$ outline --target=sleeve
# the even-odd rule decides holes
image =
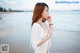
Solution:
[[[31,44],[34,50],[35,49],[37,48],[37,44],[41,41],[41,36],[40,38],[41,33],[41,29],[39,25],[35,24],[32,28],[32,32],[30,33],[32,33],[31,37],[32,35],[31,40]]]

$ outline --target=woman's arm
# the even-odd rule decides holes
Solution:
[[[49,29],[50,27],[52,31],[54,31],[53,26],[52,20],[50,15],[49,17],[48,15],[48,19],[47,20],[49,24]]]
[[[51,23],[53,22],[49,23],[49,27],[52,31],[53,32],[54,32],[53,23]]]
[[[49,39],[51,38],[52,34],[52,33],[51,29],[50,29],[46,37],[41,40],[37,46],[37,47],[42,45],[44,43]]]
[[[49,29],[50,29],[46,37],[45,38],[40,41],[42,42],[38,42],[40,43],[36,46],[40,46],[44,43],[49,39],[51,38],[53,30],[53,26],[51,17],[49,15],[47,20],[49,23]]]

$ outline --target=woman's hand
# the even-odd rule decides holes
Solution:
[[[53,29],[53,25],[51,17],[52,16],[48,16],[47,20],[49,24],[50,29],[53,31],[55,31]],[[50,25],[51,23],[52,25]]]
[[[50,23],[48,24],[52,24],[52,21],[51,16],[48,16],[47,21]]]

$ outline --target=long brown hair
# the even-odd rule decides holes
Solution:
[[[45,8],[46,7],[49,9],[48,5],[45,3],[37,3],[35,6],[32,19],[32,25],[39,20],[42,16],[43,11]]]

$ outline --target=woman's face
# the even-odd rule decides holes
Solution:
[[[47,19],[48,17],[48,8],[46,6],[42,14],[42,18],[43,18]]]

